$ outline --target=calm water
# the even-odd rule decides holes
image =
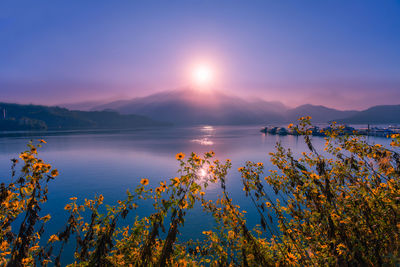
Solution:
[[[127,188],[133,190],[142,178],[148,178],[151,185],[157,185],[160,181],[175,177],[179,165],[175,159],[175,154],[181,152],[187,154],[191,152],[202,153],[212,150],[216,152],[216,157],[223,160],[228,158],[232,160],[233,166],[228,177],[228,189],[235,202],[248,211],[248,220],[251,225],[259,224],[258,217],[245,196],[237,168],[243,165],[248,160],[264,163],[267,170],[273,168],[269,161],[269,152],[273,152],[276,142],[280,141],[285,147],[290,147],[296,154],[307,149],[301,137],[264,135],[259,132],[260,127],[208,126],[197,126],[199,127],[181,128],[147,129],[127,131],[80,132],[36,134],[0,134],[0,175],[1,181],[9,181],[11,164],[10,159],[18,156],[18,152],[24,151],[29,140],[43,138],[48,142],[40,151],[40,156],[60,171],[58,178],[49,185],[49,198],[42,215],[51,212],[52,218],[49,224],[49,231],[54,233],[62,229],[67,215],[63,208],[65,204],[70,202],[69,198],[74,196],[80,198],[91,198],[96,194],[104,194],[106,204],[113,204],[119,199],[124,199]],[[213,222],[212,217],[205,215],[198,206],[187,215],[187,220],[179,238],[183,240],[190,238],[200,238],[203,230],[212,228]],[[210,186],[206,192],[208,198],[215,199],[221,192],[219,186]],[[145,203],[137,210],[136,214],[142,215],[151,213],[151,202]],[[324,142],[323,138],[316,137],[313,139],[316,147],[322,150]],[[369,141],[387,144],[388,140],[383,138],[377,139],[370,137]]]

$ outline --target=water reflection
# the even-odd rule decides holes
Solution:
[[[204,138],[200,139],[195,139],[191,141],[194,142],[204,146],[210,146],[214,144],[214,142],[207,138]]]
[[[209,178],[208,166],[203,166],[202,168],[198,170],[196,174],[197,176],[198,182],[203,183],[207,182]]]
[[[193,139],[192,142],[197,143],[203,146],[210,146],[214,145],[214,142],[211,140],[214,136],[215,132],[215,128],[212,126],[208,126],[207,124],[206,126],[202,126],[200,129],[200,133],[204,133],[201,138]]]
[[[215,131],[215,128],[213,126],[205,125],[207,126],[203,126],[201,129],[202,132],[206,132],[210,133]]]

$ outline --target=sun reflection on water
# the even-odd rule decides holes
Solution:
[[[198,144],[206,146],[209,146],[214,144],[214,142],[209,139],[206,136],[205,138],[197,139],[192,140],[192,142],[198,143]]]
[[[192,140],[192,142],[194,142],[204,146],[209,146],[214,145],[214,143],[211,139],[214,135],[215,128],[213,126],[205,125],[207,126],[202,126],[199,131],[205,133],[202,137],[195,139]]]
[[[208,182],[209,178],[210,178],[209,167],[208,165],[204,165],[196,172],[197,178],[199,181],[205,183],[203,182]]]

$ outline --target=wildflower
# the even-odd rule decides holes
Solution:
[[[66,210],[71,210],[71,208],[72,208],[70,204],[68,204],[63,208]]]
[[[234,239],[235,235],[236,234],[232,231],[230,231],[228,232],[228,236],[230,239]]]
[[[33,159],[33,156],[27,153],[21,153],[19,157],[23,160],[26,161]]]
[[[202,234],[207,235],[211,235],[212,233],[212,231],[203,231]]]
[[[344,254],[346,250],[346,246],[344,244],[340,243],[340,245],[339,243],[336,249],[339,254],[340,255]]]
[[[174,186],[178,186],[180,183],[180,181],[178,177],[176,177],[172,179],[171,180]]]
[[[186,209],[188,206],[188,202],[185,200],[183,200],[180,204],[179,202],[179,207],[182,209]]]
[[[199,156],[195,155],[193,157],[193,162],[194,160],[195,164],[200,165],[201,161],[201,158]]]
[[[289,262],[293,263],[294,262],[297,260],[297,257],[293,254],[289,252],[288,254],[287,252],[287,255]]]
[[[176,159],[178,160],[182,160],[185,156],[185,154],[181,152],[177,154],[176,155]]]
[[[73,201],[77,200],[77,197],[72,197],[69,199]]]
[[[59,173],[57,169],[55,169],[51,171],[51,176],[55,177],[59,175]]]
[[[3,241],[0,246],[0,250],[3,251],[7,250],[9,246],[8,242],[7,241]]]
[[[263,163],[259,162],[257,164],[258,167],[262,167],[263,165]]]
[[[35,251],[39,249],[40,247],[36,245],[31,247],[30,246],[29,251]]]
[[[140,183],[145,186],[148,185],[149,181],[148,179],[144,178],[142,179],[141,179]]]
[[[39,142],[42,143],[46,144],[47,142],[45,140],[41,139],[40,138]]]
[[[51,218],[50,214],[49,214],[45,216],[40,219],[43,220],[45,222],[49,221]]]
[[[48,241],[48,243],[52,243],[58,241],[59,241],[59,237],[57,235],[53,234],[54,235],[51,235]]]
[[[32,258],[24,258],[22,261],[23,266],[26,266],[32,263]]]
[[[158,187],[154,190],[158,193],[162,193],[165,189],[164,188],[160,186],[161,187]]]
[[[265,203],[267,207],[271,207],[271,203],[269,202],[267,202]]]
[[[40,163],[35,163],[33,166],[34,171],[37,172],[41,171],[42,169],[46,167],[44,164]]]

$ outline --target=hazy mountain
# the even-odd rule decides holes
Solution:
[[[343,123],[362,124],[377,124],[396,123],[400,123],[400,105],[381,105],[379,106],[375,106],[365,110],[343,119],[337,121]]]
[[[284,114],[286,107],[282,104],[278,102],[267,102],[260,100],[245,100],[241,98],[228,95],[219,91],[200,91],[189,89],[183,89],[156,93],[146,97],[136,98],[131,100],[111,102],[109,104],[97,106],[94,110],[115,110],[123,114],[137,114],[144,115],[159,120],[176,124],[252,124],[270,122],[279,122],[285,119]]]
[[[291,109],[286,112],[286,116],[287,120],[291,122],[295,121],[299,118],[305,116],[311,116],[313,122],[327,122],[340,119],[346,118],[357,114],[359,111],[342,111],[330,108],[324,107],[326,106],[317,105],[305,104],[307,105],[302,105],[295,108]]]
[[[319,105],[306,104],[290,109],[279,102],[270,102],[259,99],[244,99],[232,96],[219,91],[199,91],[188,89],[180,89],[182,90],[167,91],[154,94],[144,97],[127,100],[117,101],[95,107],[95,110],[115,110],[124,114],[137,114],[144,115],[157,120],[168,122],[175,124],[253,124],[276,123],[288,123],[297,121],[298,118],[304,116],[311,116],[314,123],[334,121],[345,123],[400,123],[400,105],[388,106],[378,106],[362,111],[357,111],[353,110],[343,111]]]
[[[166,125],[164,124],[143,116],[133,115],[121,115],[116,112],[106,111],[94,111],[89,112],[85,111],[71,111],[67,109],[58,107],[51,107],[35,105],[24,105],[4,103],[0,103],[0,130],[26,130],[65,129],[79,129],[122,128],[131,128],[149,126],[155,126]]]
[[[84,102],[68,103],[57,104],[58,107],[66,108],[70,110],[90,111],[95,107],[101,105],[102,105],[107,103],[111,101],[82,101]]]

